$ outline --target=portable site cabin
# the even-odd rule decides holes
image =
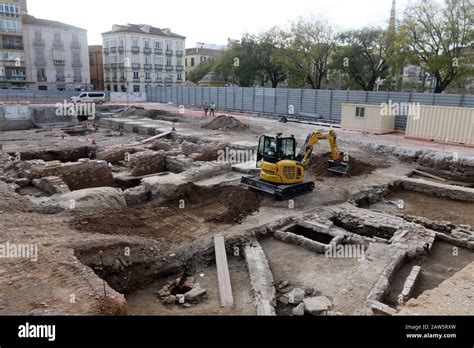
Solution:
[[[419,139],[447,143],[456,143],[470,145],[474,145],[474,108],[437,106],[419,105],[419,114],[407,118],[406,137],[408,138]]]
[[[392,109],[389,107],[385,107],[382,105],[354,104],[342,104],[341,125],[342,129],[378,134],[384,134],[393,132],[395,129],[395,116]]]

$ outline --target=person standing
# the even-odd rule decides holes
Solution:
[[[204,105],[205,117],[206,117],[208,116],[209,108],[208,102],[205,102]]]
[[[215,114],[216,106],[214,102],[211,102],[210,109],[211,110],[210,115],[211,117],[215,117]]]

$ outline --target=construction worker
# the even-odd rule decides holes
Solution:
[[[214,102],[211,102],[210,109],[211,110],[210,115],[211,117],[215,117],[215,114],[216,106]]]
[[[204,103],[204,107],[205,117],[209,116],[208,115],[209,107],[208,102],[206,102]]]

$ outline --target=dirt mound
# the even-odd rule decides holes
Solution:
[[[138,236],[173,243],[180,243],[184,240],[191,241],[197,238],[204,233],[213,233],[212,224],[239,224],[248,216],[259,210],[261,199],[258,193],[251,192],[241,187],[203,188],[190,184],[182,186],[172,200],[160,205],[154,201],[135,207],[99,213],[83,214],[75,216],[69,223],[71,227],[81,232],[114,235]],[[181,202],[185,203],[184,208],[180,207]]]
[[[206,221],[219,224],[238,224],[243,222],[247,216],[251,215],[259,210],[261,199],[261,195],[257,193],[246,190],[238,189],[225,193],[225,207],[227,208],[227,212],[221,214],[215,217],[207,219]]]
[[[307,169],[308,172],[317,176],[324,177],[340,177],[343,175],[328,171],[328,161],[332,159],[332,156],[330,152],[321,154],[317,154],[312,156]],[[375,165],[361,160],[350,155],[349,160],[349,170],[347,176],[351,177],[355,177],[370,174],[375,171],[378,167]]]
[[[237,119],[231,116],[230,116],[221,115],[216,118],[207,124],[202,127],[202,128],[206,129],[215,130],[219,130],[234,131],[245,130],[249,129],[248,125],[246,125],[241,122]]]

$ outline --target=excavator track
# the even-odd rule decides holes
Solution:
[[[277,185],[266,182],[262,180],[257,176],[252,177],[242,177],[241,183],[247,187],[252,190],[257,190],[268,194],[274,196],[278,200],[284,200],[289,199],[305,194],[314,190],[315,188],[315,183],[311,181],[288,185]]]

